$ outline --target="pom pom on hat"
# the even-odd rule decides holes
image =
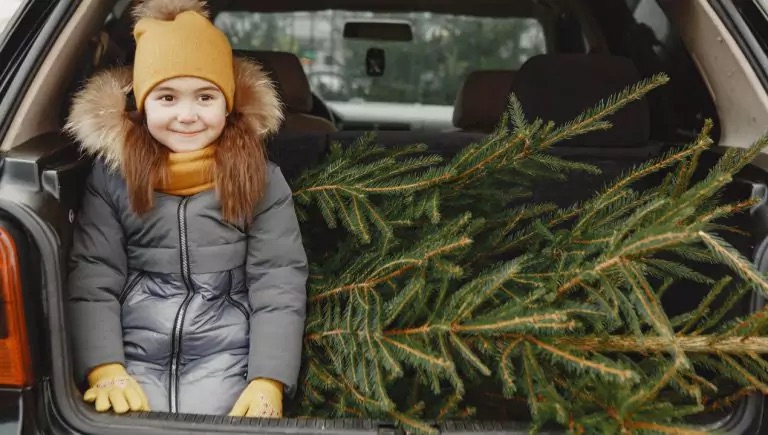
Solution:
[[[144,102],[148,93],[161,82],[172,78],[188,76],[200,78],[213,83],[221,90],[227,100],[227,110],[231,112],[234,102],[235,81],[232,49],[225,34],[211,23],[205,10],[205,2],[198,0],[145,0],[136,6],[132,14],[138,19],[133,31],[136,42],[136,50],[133,71],[133,84],[137,109],[143,112]]]
[[[176,16],[185,11],[194,11],[210,19],[206,6],[206,1],[196,0],[144,0],[135,6],[132,12],[135,21],[145,18],[152,18],[165,21],[170,21],[174,20]]]

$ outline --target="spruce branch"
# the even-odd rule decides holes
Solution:
[[[601,101],[594,107],[581,114],[573,120],[556,129],[551,136],[542,141],[542,147],[545,148],[563,140],[592,131],[608,129],[612,125],[602,120],[632,102],[640,99],[652,90],[668,82],[669,78],[663,74],[657,74],[626,89]]]
[[[751,353],[768,354],[768,337],[721,337],[716,335],[704,336],[679,336],[674,339],[674,346],[668,338],[657,336],[649,336],[639,337],[626,335],[628,336],[614,336],[602,338],[598,337],[562,337],[553,345],[562,345],[586,351],[606,353],[614,352],[621,353],[654,353],[658,352],[673,353],[676,347],[686,353],[707,354],[747,354]]]

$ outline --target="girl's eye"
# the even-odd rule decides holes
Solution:
[[[204,94],[200,96],[201,101],[205,102],[213,100],[215,98],[211,95],[207,94]]]
[[[167,102],[172,102],[174,98],[172,95],[163,95],[158,98],[162,101]]]

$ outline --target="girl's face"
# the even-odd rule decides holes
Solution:
[[[193,77],[180,77],[164,81],[157,85],[146,97],[144,107],[149,132],[154,138],[173,152],[188,152],[204,148],[218,139],[224,128],[226,121],[226,99],[218,87],[209,81]]]

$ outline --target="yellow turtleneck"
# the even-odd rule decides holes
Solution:
[[[167,180],[159,180],[156,190],[172,195],[183,196],[190,196],[209,189],[213,188],[214,184],[213,170],[214,166],[214,157],[215,145],[210,145],[202,149],[194,151],[179,153],[169,153],[167,169]]]

